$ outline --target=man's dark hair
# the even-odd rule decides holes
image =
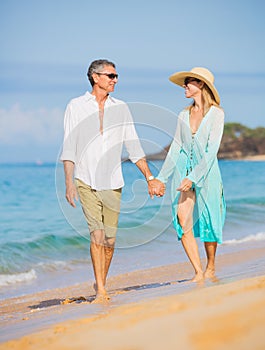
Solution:
[[[93,61],[90,65],[88,69],[87,75],[90,82],[93,88],[94,82],[94,80],[92,76],[93,73],[101,72],[103,70],[104,66],[111,66],[114,68],[116,68],[115,64],[113,62],[109,61],[106,59],[100,59]]]

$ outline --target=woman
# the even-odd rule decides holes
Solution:
[[[173,173],[172,186],[172,203],[173,223],[183,247],[195,270],[195,275],[192,281],[198,282],[206,278],[215,279],[215,259],[217,244],[222,242],[222,232],[225,216],[226,207],[224,198],[222,181],[218,164],[217,155],[222,136],[224,124],[224,113],[220,106],[220,100],[219,95],[214,85],[214,78],[211,72],[205,68],[197,67],[185,72],[177,72],[169,78],[172,82],[185,88],[185,97],[193,99],[193,103],[179,114],[176,133],[163,166],[157,178],[157,182],[152,194],[161,195],[168,179]],[[207,259],[206,269],[203,274],[198,248],[195,237],[199,237],[204,243]]]

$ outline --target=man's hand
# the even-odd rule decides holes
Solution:
[[[75,202],[78,201],[78,196],[76,187],[73,182],[66,184],[66,198],[70,205],[75,208],[76,206]]]
[[[153,179],[153,180],[148,181],[148,191],[151,198],[153,199],[155,194],[158,197],[160,197],[164,195],[165,193],[165,184],[161,182],[161,181],[157,179]]]
[[[190,190],[192,186],[192,181],[187,178],[184,178],[181,183],[179,187],[176,189],[177,191],[186,192]]]
[[[165,187],[164,183],[163,183],[157,179],[153,179],[148,181],[148,191],[150,195],[150,196],[153,200],[154,195],[158,196],[159,197],[163,196],[165,192]],[[152,177],[152,174],[144,157],[136,162],[137,167],[138,167],[145,177],[147,180],[151,175]]]
[[[71,161],[65,160],[64,163],[65,180],[66,190],[66,194],[65,196],[70,205],[74,207],[75,208],[76,206],[75,201],[78,201],[77,189],[76,189],[73,178],[75,164]]]

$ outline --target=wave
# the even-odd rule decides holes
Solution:
[[[226,202],[227,202],[227,207],[229,211],[233,211],[239,212],[248,210],[249,211],[260,211],[264,214],[265,201],[265,197],[264,196],[262,197],[253,197],[247,198],[241,197],[243,198],[230,199],[228,198]]]
[[[48,265],[52,260],[52,264],[63,265],[62,261],[68,261],[84,259],[88,253],[88,239],[78,235],[67,236],[63,236],[51,234],[43,235],[35,239],[18,241],[7,242],[0,245],[0,249],[2,253],[0,257],[0,274],[21,273],[29,270],[40,263],[44,263],[48,262]],[[54,268],[47,266],[47,269]],[[23,267],[21,264],[23,261]]]
[[[30,271],[22,273],[14,274],[12,274],[0,275],[0,287],[8,286],[14,284],[18,283],[22,283],[29,282],[37,278],[36,270],[32,269]]]
[[[222,243],[225,245],[240,244],[253,241],[261,241],[265,240],[265,233],[261,232],[262,233],[253,234],[240,239],[237,239],[227,240]]]
[[[36,265],[35,265],[37,270],[41,269],[39,270],[46,272],[52,272],[60,270],[67,271],[71,271],[75,269],[77,265],[86,264],[88,264],[88,260],[86,259],[78,258],[80,259],[74,259],[63,261],[59,261],[53,260],[45,262],[40,262]]]

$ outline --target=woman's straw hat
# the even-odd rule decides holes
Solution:
[[[212,73],[207,69],[202,67],[194,67],[189,71],[177,72],[170,76],[169,79],[172,82],[183,87],[185,79],[185,78],[190,77],[198,79],[204,82],[208,87],[211,91],[217,103],[220,104],[220,98],[216,88],[215,89],[214,82],[214,77]]]

